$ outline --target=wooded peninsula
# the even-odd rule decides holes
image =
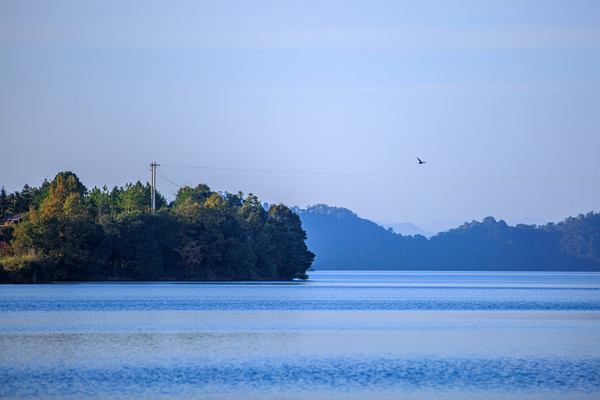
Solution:
[[[65,281],[181,281],[282,280],[307,279],[306,271],[312,266],[316,269],[531,271],[600,271],[600,214],[592,212],[541,226],[525,225],[510,226],[489,216],[481,222],[472,221],[429,238],[420,235],[404,236],[359,217],[350,210],[320,204],[304,209],[262,204],[256,196],[214,192],[206,185],[181,188],[170,204],[157,192],[155,213],[150,210],[151,186],[140,182],[119,187],[88,190],[73,172],[60,172],[52,182],[45,181],[37,189],[25,185],[22,191],[9,194],[2,188],[0,194],[0,250],[0,283],[23,283]]]
[[[305,279],[314,257],[305,244],[306,234],[302,228],[300,218],[287,207],[281,204],[264,207],[256,196],[214,192],[204,184],[179,189],[174,201],[169,204],[162,195],[156,193],[156,212],[150,210],[151,186],[140,182],[110,189],[106,187],[88,190],[73,172],[61,172],[50,182],[46,181],[39,187],[24,186],[23,191],[7,194],[3,187],[0,193],[0,219],[5,223],[0,228],[0,283],[37,283],[59,281],[161,281],[282,280]]]

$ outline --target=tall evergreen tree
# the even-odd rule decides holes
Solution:
[[[7,193],[4,186],[2,186],[0,190],[0,219],[4,218],[8,213],[9,203],[9,201]]]

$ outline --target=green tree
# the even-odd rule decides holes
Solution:
[[[254,195],[251,192],[238,210],[238,217],[245,236],[248,240],[248,242],[256,256],[257,260],[255,269],[258,279],[277,279],[277,267],[275,261],[275,247],[272,239],[275,230],[273,226],[269,224],[270,217],[262,206],[258,198]]]
[[[150,206],[150,196],[142,183],[139,180],[136,184],[127,183],[125,186],[120,192],[120,208],[125,212],[144,211],[148,211]]]
[[[52,194],[52,191],[62,190],[67,195],[73,193],[78,193],[82,199],[87,193],[87,188],[82,184],[77,175],[70,171],[58,173],[49,187],[50,194]]]
[[[590,212],[585,215],[581,214],[576,218],[568,218],[562,223],[558,225],[557,229],[560,233],[559,247],[561,252],[579,258],[596,262],[600,262],[600,215]]]
[[[16,208],[16,212],[27,212],[33,204],[36,193],[36,189],[29,186],[29,185],[25,184],[21,192],[15,208]]]
[[[274,228],[272,240],[276,250],[275,259],[277,267],[277,277],[284,280],[295,279],[307,279],[306,271],[309,269],[314,259],[314,254],[309,251],[305,243],[306,237],[306,233],[302,228],[300,218],[287,207],[282,204],[277,205],[272,205],[267,212],[272,219],[270,223]]]
[[[127,212],[114,216],[106,214],[99,220],[104,232],[104,241],[100,245],[101,254],[97,255],[102,260],[99,274],[107,279],[120,279],[153,280],[164,278],[165,255],[160,243],[162,233],[154,215],[138,212]]]
[[[40,187],[35,189],[35,193],[33,198],[32,205],[33,207],[38,208],[44,200],[44,199],[48,197],[50,190],[50,182],[46,179],[45,178]]]
[[[185,203],[189,201],[189,203],[193,204],[195,203],[199,204],[203,204],[213,193],[207,185],[203,184],[200,184],[193,188],[187,186],[179,189],[175,199],[172,205],[176,208]]]
[[[8,213],[9,205],[9,199],[6,191],[4,186],[2,186],[0,190],[0,219],[4,218]]]
[[[256,278],[255,271],[256,257],[246,237],[235,212],[239,202],[235,201],[232,202],[228,201],[218,194],[214,193],[206,200],[204,205],[205,213],[205,222],[206,226],[212,226],[216,237],[220,238],[219,247],[213,250],[221,254],[213,261],[213,270],[218,271],[217,274],[228,279],[240,279],[247,280]]]
[[[151,205],[151,187],[149,183],[143,184],[139,181],[134,184],[129,183],[124,186],[126,187],[118,189],[118,208],[123,212],[132,212],[136,211],[149,212]],[[166,201],[162,195],[157,192],[156,195],[156,206],[158,210],[166,205]]]
[[[97,220],[103,216],[111,213],[112,210],[116,211],[116,207],[111,209],[111,200],[110,193],[106,185],[101,189],[95,187],[91,190],[85,198],[85,203],[87,208],[90,212],[94,219]]]
[[[57,267],[53,272],[53,278],[61,280],[72,279],[85,279],[88,275],[84,265],[91,251],[99,239],[97,229],[85,207],[82,200],[83,186],[78,184],[80,180],[73,174],[59,173],[49,186],[49,195],[41,204],[38,210],[31,208],[27,220],[15,228],[12,245],[17,254],[26,254],[32,251],[40,252],[53,260]]]
[[[178,245],[175,250],[180,255],[182,270],[182,279],[202,279],[208,277],[208,268],[205,261],[208,257],[208,250],[206,245],[207,235],[207,230],[203,223],[202,218],[203,209],[201,205],[193,202],[188,198],[179,204],[175,210],[175,215],[178,221],[179,231]]]
[[[175,211],[181,227],[179,245],[177,250],[181,257],[185,279],[255,279],[254,267],[256,263],[256,257],[245,237],[235,212],[235,206],[215,192],[202,203],[193,202],[193,197],[188,197],[178,205]],[[200,200],[197,196],[194,200]]]

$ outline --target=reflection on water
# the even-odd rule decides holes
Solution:
[[[270,398],[375,398],[492,398],[599,398],[600,390],[600,274],[529,273],[337,272],[312,273],[310,282],[294,284],[91,284],[20,286],[0,286],[0,398],[212,398],[223,399]]]

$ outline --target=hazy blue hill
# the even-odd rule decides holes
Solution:
[[[395,269],[407,266],[402,261],[407,261],[405,247],[406,238],[382,227],[371,221],[359,217],[354,213],[347,209],[318,204],[310,207],[305,210],[295,209],[301,219],[303,228],[307,233],[307,246],[316,256],[313,265],[315,269]]]
[[[303,228],[307,233],[307,245],[316,256],[313,266],[317,269],[375,269],[432,270],[497,270],[600,271],[600,214],[592,213],[568,218],[558,224],[509,226],[505,221],[487,217],[482,222],[474,221],[435,235],[428,239],[422,235],[404,236],[382,227],[371,221],[359,217],[350,210],[326,205],[315,205],[304,210],[295,208],[302,221]]]

